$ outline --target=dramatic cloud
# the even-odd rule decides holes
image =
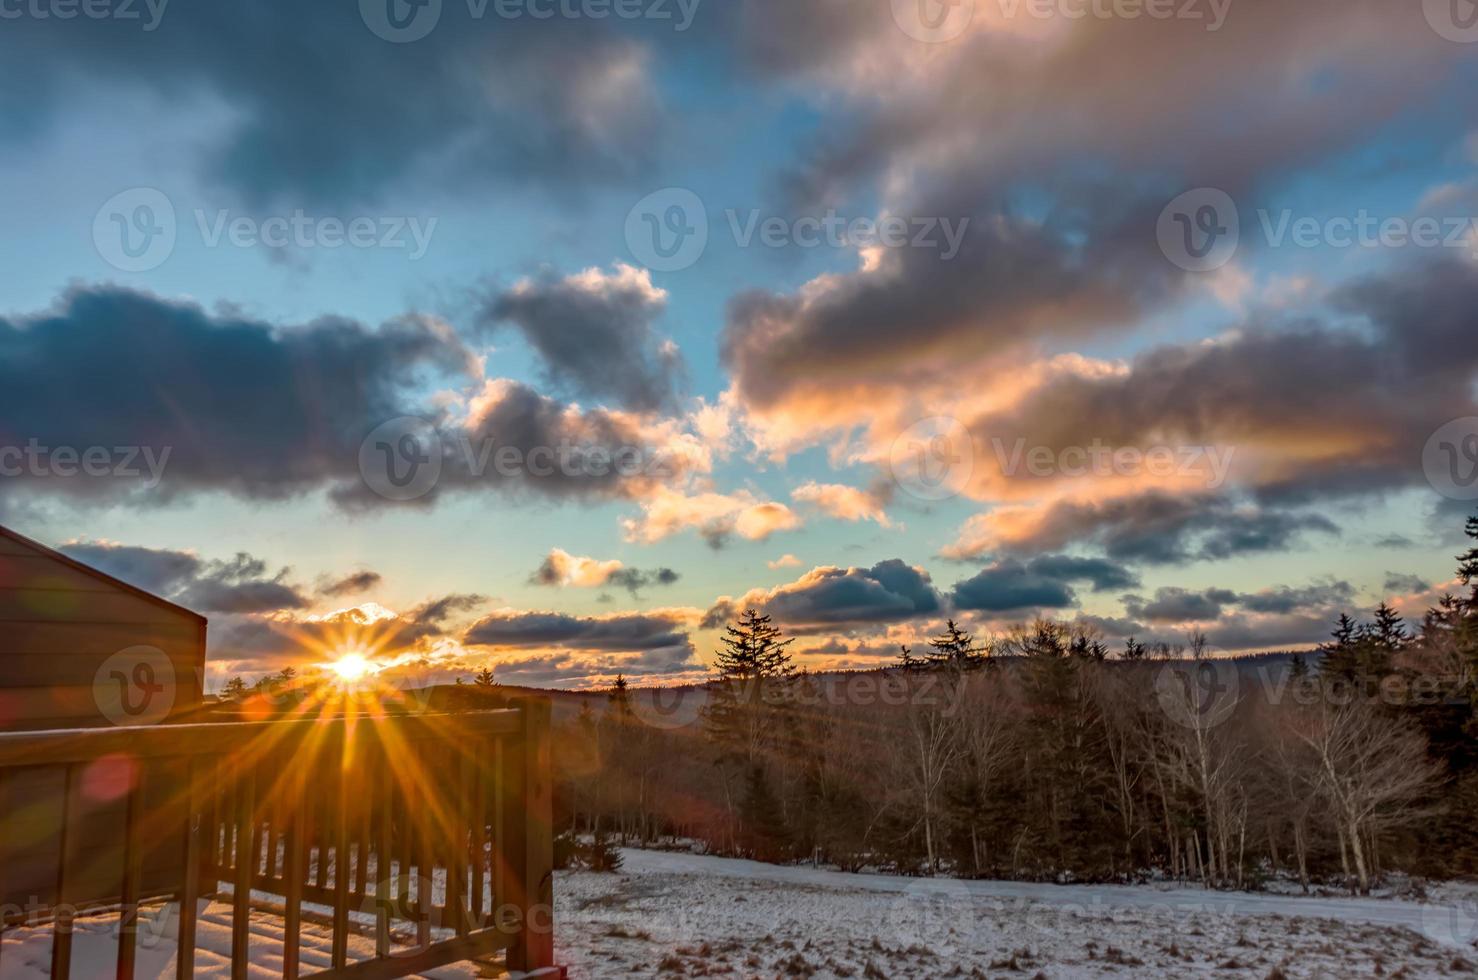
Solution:
[[[915,247],[863,250],[858,272],[819,277],[793,293],[754,292],[735,299],[725,334],[725,354],[744,404],[774,431],[814,436],[858,423],[850,405],[886,410],[929,392],[952,395],[962,372],[989,370],[1044,343],[1068,342],[1134,324],[1189,286],[1156,249],[1153,230],[1163,205],[1188,187],[1211,186],[1242,196],[1369,138],[1373,126],[1441,92],[1462,55],[1407,10],[1374,3],[1237,4],[1220,23],[1183,19],[1013,16],[977,7],[968,33],[948,44],[918,44],[899,28],[896,5],[770,1],[744,5],[738,37],[759,76],[790,78],[801,91],[827,90],[853,111],[835,114],[787,184],[801,213],[881,194],[884,213],[909,220],[970,219],[960,253]],[[1246,78],[1245,66],[1255,58],[1287,68]]]
[[[479,620],[466,631],[462,638],[463,644],[506,650],[527,649],[573,651],[583,653],[637,655],[622,661],[645,673],[679,672],[693,667],[694,649],[685,628],[685,617],[675,614],[628,614],[605,617],[581,617],[557,613],[510,611],[504,610]]]
[[[613,585],[625,588],[634,596],[647,587],[673,585],[681,576],[672,569],[664,567],[648,571],[626,567],[620,560],[602,560],[574,555],[557,548],[552,550],[530,579],[534,584],[556,587],[598,588]]]
[[[850,522],[871,521],[885,527],[893,526],[886,513],[886,507],[891,498],[891,484],[881,483],[866,491],[849,486],[833,484],[822,484],[811,481],[792,491],[792,499],[798,502],[812,505],[831,517]]]
[[[1425,593],[1433,587],[1427,580],[1417,575],[1406,573],[1387,572],[1383,584],[1383,590],[1389,594],[1402,594]]]
[[[801,521],[785,504],[761,499],[746,489],[730,494],[711,492],[685,493],[667,488],[657,488],[643,504],[641,517],[623,521],[628,541],[650,544],[686,530],[695,530],[714,548],[722,547],[734,536],[750,541],[764,541],[774,534],[799,528]]]
[[[249,4],[173,5],[151,30],[110,18],[24,17],[12,20],[0,41],[0,58],[14,78],[30,79],[24,99],[13,87],[0,94],[0,104],[21,123],[9,132],[32,135],[65,109],[115,89],[119,77],[161,100],[172,112],[209,114],[220,134],[205,142],[204,168],[213,182],[226,184],[250,204],[266,206],[282,201],[328,208],[371,200],[414,177],[439,186],[479,184],[494,179],[552,185],[557,189],[610,183],[645,172],[662,146],[662,112],[648,75],[648,45],[606,20],[497,17],[492,7],[476,20],[469,5],[454,3],[418,10],[416,22],[439,16],[435,29],[415,43],[393,44],[372,32],[360,10],[373,12],[374,4],[303,4],[287,0],[262,0]],[[649,32],[657,38],[677,36],[668,22]],[[156,5],[138,5],[145,24]]]
[[[1083,558],[1063,555],[1044,555],[1026,562],[1011,558],[1002,559],[972,577],[955,585],[952,592],[952,606],[958,610],[997,613],[1035,609],[1065,609],[1077,605],[1077,595],[1070,583],[1087,580],[1096,592],[1138,585],[1138,579],[1129,570],[1108,560]]]
[[[711,451],[680,421],[598,409],[581,411],[510,379],[483,380],[480,363],[447,324],[427,317],[405,316],[374,329],[337,317],[286,328],[115,287],[75,288],[52,311],[14,320],[0,319],[0,463],[7,477],[0,493],[33,485],[68,498],[106,497],[155,504],[212,490],[248,499],[274,501],[324,489],[345,508],[380,508],[392,503],[368,482],[361,450],[380,424],[412,416],[426,420],[416,447],[440,455],[440,479],[412,504],[427,507],[446,494],[497,490],[510,495],[606,500],[638,499],[711,468]],[[459,393],[453,401],[428,394],[436,384]],[[398,450],[404,432],[386,444]]]
[[[756,589],[737,599],[723,597],[704,615],[703,628],[716,628],[746,609],[755,608],[774,617],[789,629],[809,632],[841,626],[869,627],[937,613],[944,606],[928,572],[894,558],[869,568],[818,567],[794,582],[768,590]]]
[[[1347,581],[1332,581],[1299,588],[1279,586],[1252,593],[1239,593],[1232,590],[1215,588],[1198,591],[1177,587],[1160,587],[1151,600],[1133,594],[1124,597],[1125,612],[1131,617],[1156,623],[1204,623],[1221,619],[1227,607],[1235,606],[1245,613],[1273,616],[1316,613],[1321,622],[1328,622],[1332,615],[1348,609],[1355,600],[1355,590]]]
[[[612,399],[621,407],[650,412],[671,403],[674,396],[674,373],[682,367],[675,347],[657,337],[653,324],[666,308],[667,293],[652,286],[649,272],[618,263],[610,274],[595,268],[562,278],[549,274],[521,281],[487,301],[483,316],[490,325],[510,324],[517,328],[531,347],[541,356],[551,383],[569,388],[573,394]]]
[[[320,595],[334,598],[361,593],[369,590],[382,583],[383,577],[378,573],[370,570],[351,574],[326,583],[318,589]]]
[[[413,387],[419,382],[470,376],[476,368],[470,355],[443,323],[408,316],[373,329],[347,319],[329,318],[281,329],[228,312],[211,315],[198,306],[113,287],[70,290],[53,310],[0,325],[0,446],[109,450],[110,469],[101,475],[63,475],[56,466],[26,469],[19,479],[43,483],[49,492],[74,495],[133,494],[153,500],[195,491],[221,491],[253,499],[276,500],[339,481],[358,480],[359,442],[378,422],[414,413]],[[147,468],[150,459],[161,461],[156,473]],[[118,474],[126,464],[139,475]]]
[[[206,561],[189,552],[145,548],[104,542],[79,541],[63,544],[60,550],[68,556],[140,588],[201,613],[254,614],[306,608],[310,602],[299,588],[288,582],[288,568],[269,576],[267,563],[244,553],[223,561]]]
[[[1199,495],[1177,497],[1160,491],[1096,502],[1047,501],[1040,505],[998,508],[969,520],[958,543],[945,550],[949,556],[966,558],[997,550],[1031,554],[1045,548],[1087,543],[1100,545],[1111,559],[1155,564],[1182,563],[1197,558],[1224,558],[1236,554],[1286,549],[1305,531],[1337,533],[1338,528],[1324,515],[1269,512],[1253,506],[1239,507],[1222,498]]]

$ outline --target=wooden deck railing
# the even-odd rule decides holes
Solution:
[[[52,923],[51,977],[70,977],[74,918],[110,906],[118,924],[117,978],[133,978],[141,905],[161,900],[179,903],[177,977],[194,974],[198,899],[212,896],[231,905],[231,976],[246,977],[252,954],[251,906],[270,907],[283,917],[282,976],[306,975],[299,942],[305,914],[331,928],[331,965],[312,976],[331,978],[393,978],[503,951],[509,971],[533,972],[553,967],[551,789],[548,702],[531,700],[512,708],[478,713],[0,734],[0,896],[17,894],[3,879],[27,836],[11,830],[22,821],[26,800],[12,790],[39,766],[62,771],[62,818],[53,889],[46,903],[23,910],[7,907],[7,925]],[[119,818],[100,842],[83,817],[101,785]],[[373,944],[373,957],[350,957],[351,935]],[[106,898],[97,891],[108,878],[115,882]],[[115,774],[100,780],[99,766]]]

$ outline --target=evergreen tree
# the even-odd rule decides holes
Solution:
[[[750,857],[756,860],[774,862],[788,858],[790,850],[790,835],[780,801],[771,788],[763,766],[750,767],[746,778],[744,799],[741,812],[743,848]]]
[[[772,838],[776,829],[768,809],[769,791],[765,770],[768,749],[786,739],[789,721],[784,710],[796,672],[788,649],[792,642],[773,623],[771,617],[748,609],[736,624],[727,626],[714,662],[718,675],[704,710],[705,734],[717,748],[731,828],[737,823],[738,836],[732,840],[742,851]],[[740,765],[747,785],[735,813],[736,789],[731,779]]]
[[[935,667],[946,666],[961,670],[972,670],[989,664],[988,652],[978,645],[971,634],[959,628],[955,621],[949,619],[943,634],[928,641],[931,652],[926,655],[927,665]]]
[[[1319,668],[1321,676],[1328,680],[1340,679],[1351,682],[1356,680],[1360,672],[1361,626],[1346,613],[1342,613],[1332,634],[1332,641],[1320,647],[1321,656]]]
[[[1121,659],[1128,661],[1142,661],[1146,656],[1148,651],[1144,643],[1137,641],[1135,637],[1131,636],[1126,641],[1125,648],[1121,655]]]
[[[898,668],[907,671],[916,671],[924,669],[928,664],[928,659],[921,657],[915,657],[910,647],[902,644],[900,656],[894,665]]]
[[[1295,654],[1290,663],[1290,669],[1291,677],[1296,681],[1300,681],[1306,678],[1309,674],[1309,669],[1304,657],[1300,654]]]
[[[1375,612],[1375,617],[1372,627],[1372,634],[1384,650],[1390,653],[1398,652],[1411,640],[1402,617],[1386,603],[1382,602]]]
[[[718,675],[705,711],[705,727],[710,738],[719,745],[723,753],[742,758],[749,767],[758,764],[764,745],[774,733],[770,726],[776,706],[786,698],[788,684],[796,673],[788,648],[794,640],[782,638],[783,632],[773,625],[772,618],[751,609],[742,615],[737,625],[728,625],[714,662]]]
[[[490,689],[497,686],[495,673],[491,667],[483,667],[474,677],[473,683],[476,687],[484,689]]]
[[[1474,580],[1478,578],[1478,543],[1456,558],[1459,562],[1458,574],[1465,585],[1474,586]],[[1466,519],[1465,528],[1465,534],[1471,540],[1478,542],[1478,516],[1472,516]]]
[[[632,706],[628,682],[623,675],[619,674],[607,696],[608,702],[608,716],[618,723],[625,723],[631,721],[634,717],[634,710]]]

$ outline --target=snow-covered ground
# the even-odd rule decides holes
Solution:
[[[667,852],[625,850],[620,873],[559,872],[555,886],[557,956],[576,979],[639,976],[815,977],[820,978],[1189,976],[1273,978],[1381,975],[1414,978],[1478,975],[1478,891],[1447,885],[1432,902],[1227,893],[1169,886],[1072,886],[861,875]],[[140,978],[172,978],[177,916],[166,906],[146,910],[138,962]],[[0,974],[5,980],[48,976],[49,929],[13,929],[4,933]],[[202,902],[196,976],[229,977],[230,907]],[[73,976],[90,978],[112,975],[114,917],[78,922]],[[282,919],[259,910],[252,918],[253,978],[281,976]],[[330,931],[309,921],[301,934],[305,973],[328,966]],[[488,975],[471,963],[435,971],[434,978]],[[350,959],[369,958],[373,947],[368,935],[351,939]]]
[[[736,975],[742,977],[1062,977],[1127,976],[1308,977],[1357,976],[1448,977],[1478,973],[1478,924],[1471,905],[1234,894],[1179,888],[1047,885],[914,879],[776,866],[678,853],[627,850],[620,874],[561,873],[556,886],[559,956],[576,977]]]
[[[138,980],[161,980],[175,977],[178,917],[176,903],[144,908],[135,962]],[[197,924],[196,977],[223,980],[230,978],[231,906],[202,899]],[[0,977],[4,980],[43,980],[49,976],[52,931],[47,927],[7,930],[0,945]],[[84,980],[114,976],[117,915],[78,920],[74,934],[72,976]],[[281,978],[284,926],[280,915],[258,909],[252,913],[250,978]],[[305,921],[300,934],[300,958],[304,975],[329,968],[331,961],[331,928]],[[373,959],[374,943],[368,935],[350,935],[349,960]],[[428,972],[429,978],[455,978],[483,976],[474,965],[465,964]]]

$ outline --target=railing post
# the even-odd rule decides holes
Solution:
[[[517,933],[507,955],[508,969],[528,972],[554,966],[553,935],[552,785],[550,734],[551,705],[547,699],[521,700],[522,722],[518,745],[504,756],[508,763],[508,804],[517,810],[513,820],[506,820],[509,873],[509,899],[515,902],[520,911]]]

